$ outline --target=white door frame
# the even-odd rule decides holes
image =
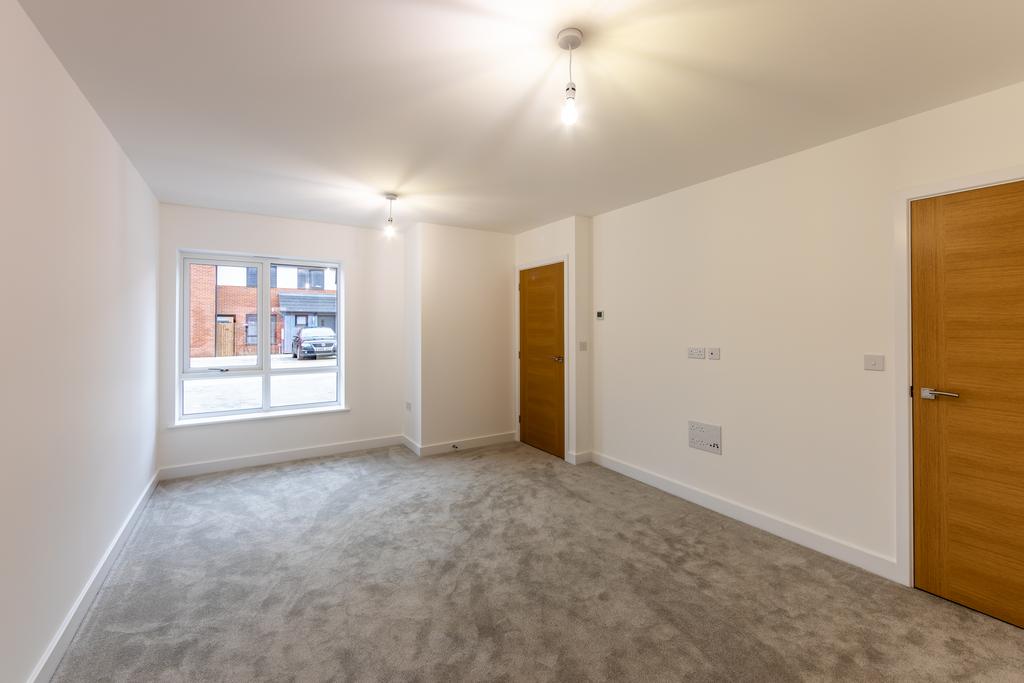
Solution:
[[[913,425],[912,400],[908,387],[913,386],[912,367],[910,279],[911,275],[910,230],[910,202],[917,200],[1024,180],[1024,165],[1011,168],[909,188],[899,193],[895,208],[894,235],[895,302],[894,413],[894,451],[895,480],[897,488],[896,531],[896,580],[908,586],[913,586],[913,546],[914,542],[913,493]]]
[[[570,450],[570,422],[571,402],[573,393],[570,389],[570,379],[573,375],[576,361],[572,330],[568,327],[573,318],[570,314],[569,277],[569,254],[516,265],[514,290],[515,294],[514,313],[514,403],[516,413],[514,417],[515,433],[516,440],[520,440],[520,425],[519,418],[521,414],[520,397],[520,315],[520,293],[519,289],[520,275],[522,271],[563,262],[563,344],[565,361],[563,365],[564,423],[564,438],[563,451],[566,462],[574,464],[574,456]]]

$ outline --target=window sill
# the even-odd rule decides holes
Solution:
[[[283,410],[268,412],[249,413],[234,415],[227,415],[211,417],[201,417],[181,419],[168,426],[168,430],[184,427],[241,422],[279,418],[336,413],[345,413],[351,410],[344,406],[333,405],[321,408],[306,408],[294,410]]]

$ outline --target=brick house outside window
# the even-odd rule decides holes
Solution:
[[[195,264],[190,270],[190,347],[192,357],[239,356],[256,355],[259,335],[257,320],[257,268]],[[337,332],[336,317],[337,304],[336,273],[331,269],[276,265],[271,267],[272,354],[291,354],[291,339],[297,330],[307,326],[329,327]],[[295,284],[291,287],[277,287],[278,279],[283,284]],[[218,344],[218,322],[221,336]]]

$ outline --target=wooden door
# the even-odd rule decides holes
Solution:
[[[915,583],[916,587],[1024,627],[1024,181],[916,201],[911,204],[913,358]],[[922,389],[934,389],[960,395],[922,399]]]
[[[556,264],[520,271],[520,441],[560,457],[565,458],[564,343],[564,263]]]
[[[226,321],[218,320],[216,324],[216,356],[221,357],[234,356],[234,340],[235,334],[233,321]]]

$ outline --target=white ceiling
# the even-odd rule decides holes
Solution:
[[[397,190],[396,219],[401,226],[423,221],[514,232],[574,214],[593,215],[949,102],[1024,80],[1024,2],[1014,0],[401,0],[21,0],[29,14],[162,201],[364,226],[380,226],[384,213],[383,191]],[[555,33],[567,24],[582,27],[586,39],[573,60],[581,121],[568,129],[559,120],[567,57],[555,44]]]

